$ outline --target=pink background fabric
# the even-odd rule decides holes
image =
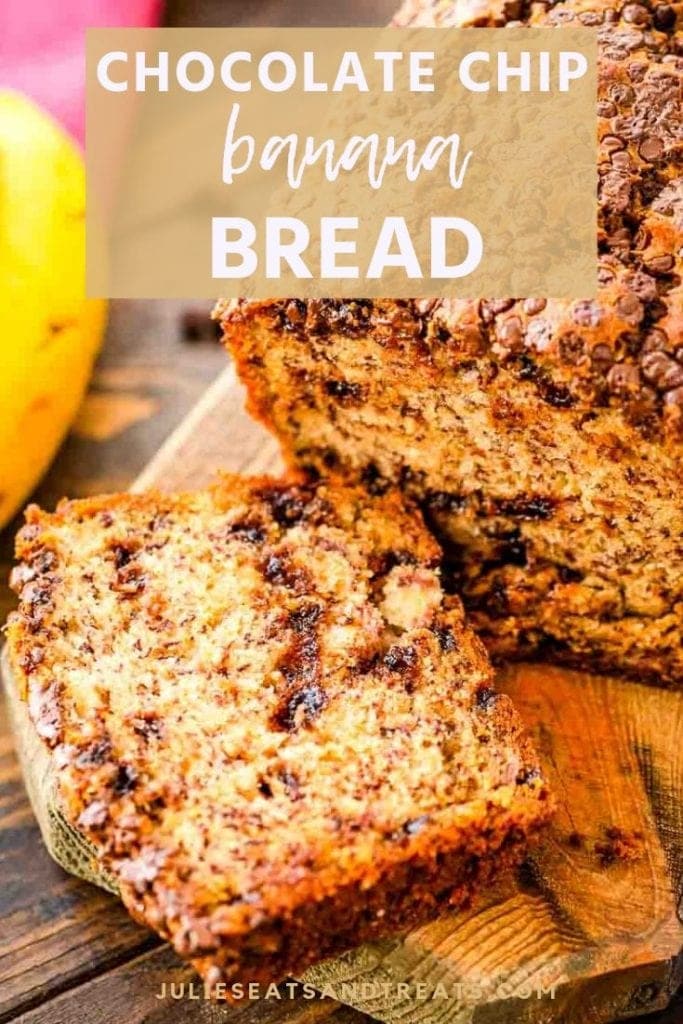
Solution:
[[[11,88],[28,95],[53,114],[82,145],[84,136],[85,32],[86,27],[142,26],[156,25],[160,16],[161,0],[0,0],[0,88]]]

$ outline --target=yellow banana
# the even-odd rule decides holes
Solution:
[[[83,161],[78,149],[49,116],[20,94],[0,90],[0,529],[24,502],[48,466],[65,435],[81,402],[102,336],[106,315],[106,302],[85,299],[85,175]]]

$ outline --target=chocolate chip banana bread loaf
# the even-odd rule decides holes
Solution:
[[[441,591],[438,549],[418,515],[394,493],[369,497],[361,488],[228,477],[211,490],[180,496],[122,496],[62,503],[53,515],[30,508],[16,547],[21,563],[12,576],[21,602],[7,629],[10,658],[38,733],[52,750],[63,813],[90,839],[132,913],[171,941],[214,986],[241,981],[271,982],[330,954],[461,904],[495,872],[520,860],[527,839],[551,813],[545,782],[508,699],[495,693],[484,648],[464,623],[461,604]]]
[[[596,299],[568,302],[538,297],[473,301],[297,301],[222,304],[219,308],[226,339],[249,390],[251,409],[278,434],[290,459],[321,474],[340,467],[359,476],[377,493],[393,480],[421,502],[427,518],[447,546],[453,582],[461,590],[478,630],[495,657],[542,655],[579,666],[627,674],[638,679],[680,686],[683,678],[683,5],[595,0],[427,3],[410,0],[396,19],[401,25],[581,24],[595,26],[599,38],[598,291]]]

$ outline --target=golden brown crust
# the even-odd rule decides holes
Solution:
[[[617,3],[612,0],[564,0],[558,3],[432,2],[420,0],[405,4],[395,22],[401,25],[501,25],[515,20],[532,25],[584,24],[597,27],[599,43],[598,86],[598,293],[595,299],[569,302],[544,298],[467,300],[298,301],[294,299],[246,304],[247,315],[271,315],[279,329],[298,338],[307,333],[353,337],[368,332],[380,342],[396,335],[423,340],[427,347],[444,334],[465,359],[485,355],[494,363],[535,382],[539,396],[550,405],[582,411],[612,407],[621,408],[627,421],[651,435],[681,443],[683,419],[683,4]],[[240,305],[231,303],[217,309],[225,322],[240,319]]]
[[[53,752],[64,814],[91,839],[129,909],[194,962],[210,982],[278,979],[325,955],[461,902],[498,867],[520,859],[526,838],[549,816],[550,804],[538,764],[508,699],[495,693],[483,647],[464,622],[461,604],[441,591],[438,548],[416,512],[394,491],[373,497],[347,484],[227,477],[211,490],[183,495],[124,495],[62,503],[53,515],[32,507],[16,542],[20,565],[12,577],[21,602],[8,627],[9,653],[37,731]]]
[[[582,25],[595,27],[598,34],[598,294],[595,300],[568,302],[549,299],[491,300],[478,305],[456,301],[432,312],[447,331],[457,330],[465,323],[473,324],[497,355],[512,360],[523,353],[540,382],[551,384],[550,397],[579,409],[617,405],[623,408],[628,420],[681,442],[683,426],[683,4],[602,0],[564,0],[558,3],[490,0],[458,0],[454,3],[408,0],[397,15],[396,25],[496,26],[516,22],[532,25]]]

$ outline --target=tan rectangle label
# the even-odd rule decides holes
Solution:
[[[596,37],[590,28],[510,28],[500,29],[91,29],[87,41],[87,294],[117,297],[324,296],[464,297],[545,295],[559,298],[592,297],[596,286]]]

